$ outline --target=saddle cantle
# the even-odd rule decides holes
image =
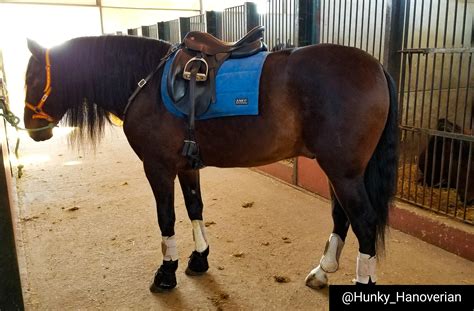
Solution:
[[[173,58],[167,80],[167,90],[177,110],[188,117],[188,134],[183,146],[182,155],[186,157],[192,169],[198,169],[204,166],[195,137],[195,118],[206,112],[211,104],[216,102],[216,75],[221,65],[229,58],[241,58],[250,56],[267,49],[263,41],[264,26],[257,26],[241,39],[234,43],[224,42],[206,33],[194,31],[187,34]]]
[[[253,29],[242,38],[234,43],[224,42],[207,33],[195,31],[188,33],[183,40],[181,47],[176,53],[172,61],[171,69],[167,78],[167,90],[177,109],[185,115],[190,115],[191,109],[195,109],[195,116],[199,116],[207,111],[211,103],[215,103],[215,78],[220,67],[228,58],[242,58],[254,55],[259,52],[268,50],[263,42],[263,38],[264,26],[258,26]],[[190,94],[190,77],[192,70],[196,71],[196,84],[194,88],[194,94]],[[194,107],[191,106],[194,100]]]

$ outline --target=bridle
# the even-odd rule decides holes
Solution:
[[[45,57],[46,63],[45,67],[46,73],[46,83],[45,87],[43,91],[43,95],[40,100],[35,106],[25,101],[25,106],[29,109],[36,113],[31,117],[34,119],[44,119],[50,122],[54,122],[54,118],[53,118],[42,109],[51,92],[51,80],[50,63],[49,50],[47,49],[45,53]]]

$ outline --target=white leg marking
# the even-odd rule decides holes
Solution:
[[[371,257],[370,255],[361,253],[359,252],[357,259],[356,274],[356,281],[363,284],[369,284],[369,277],[372,282],[377,282],[376,269],[376,256]]]
[[[305,280],[307,286],[316,289],[322,288],[327,285],[328,281],[326,273],[332,273],[337,271],[339,258],[343,247],[344,243],[338,234],[332,233],[329,238],[328,242],[327,242],[325,251],[320,261],[320,265],[319,265],[309,273]]]
[[[206,250],[208,246],[207,240],[205,232],[205,227],[202,220],[193,220],[192,222],[193,232],[193,236],[195,244],[195,250],[200,253]]]
[[[162,236],[162,241],[161,245],[162,245],[163,260],[167,261],[174,260],[172,261],[178,260],[178,256],[177,245],[176,240],[174,235],[169,237],[166,236]]]
[[[330,236],[326,246],[326,249],[320,261],[320,265],[322,269],[326,272],[331,273],[336,272],[338,268],[338,263],[339,259],[344,243],[338,234],[332,233]]]

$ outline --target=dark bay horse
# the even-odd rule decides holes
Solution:
[[[397,99],[393,81],[376,59],[359,49],[327,44],[323,44],[271,53],[266,59],[260,81],[259,116],[239,116],[196,121],[196,137],[199,142],[202,160],[206,166],[227,167],[253,167],[297,156],[317,159],[330,181],[334,227],[319,264],[306,278],[306,285],[317,289],[327,284],[327,273],[337,271],[339,258],[350,224],[359,242],[359,251],[356,270],[356,281],[360,284],[374,284],[376,280],[376,250],[382,247],[390,202],[395,190],[398,154]],[[178,176],[193,229],[195,245],[186,270],[190,276],[207,272],[209,248],[202,220],[203,205],[200,190],[199,171],[191,169],[187,161],[181,154],[187,127],[186,121],[169,113],[161,101],[160,92],[161,69],[138,95],[124,117],[125,107],[138,82],[152,71],[170,48],[169,43],[144,38],[122,36],[78,37],[48,51],[31,40],[27,43],[32,55],[27,69],[26,80],[27,89],[24,122],[28,129],[44,127],[49,123],[57,124],[62,118],[65,124],[78,127],[84,138],[98,139],[110,113],[123,117],[125,133],[131,146],[143,163],[145,172],[155,196],[159,225],[162,235],[163,262],[156,273],[151,288],[154,293],[176,287],[177,251],[174,228],[174,179]],[[35,141],[50,139],[53,133],[50,128],[29,133]]]

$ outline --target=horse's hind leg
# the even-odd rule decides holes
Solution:
[[[209,246],[206,237],[202,214],[203,210],[203,206],[200,188],[199,171],[197,170],[178,171],[178,176],[183,194],[187,211],[192,224],[193,232],[193,236],[195,244],[195,248],[190,257],[187,268],[185,272],[188,275],[200,275],[206,272],[209,269],[207,257],[209,253]]]
[[[332,178],[332,182],[335,193],[349,220],[352,228],[359,242],[359,253],[357,258],[356,275],[356,284],[374,284],[376,281],[376,256],[377,220],[377,214],[372,205],[368,195],[363,174],[359,176],[350,178],[346,177],[336,178]]]
[[[149,290],[155,293],[173,289],[177,284],[175,275],[178,265],[178,255],[174,227],[175,222],[174,203],[174,180],[177,173],[170,169],[157,164],[156,160],[148,161],[144,159],[144,167],[147,178],[151,186],[156,200],[158,221],[162,236],[162,243],[163,263],[156,272],[154,279]]]
[[[330,190],[332,205],[333,230],[326,244],[323,255],[318,266],[310,272],[306,278],[306,285],[312,288],[319,289],[324,287],[328,284],[328,279],[326,273],[331,273],[336,272],[339,266],[339,260],[350,223],[331,186]]]

